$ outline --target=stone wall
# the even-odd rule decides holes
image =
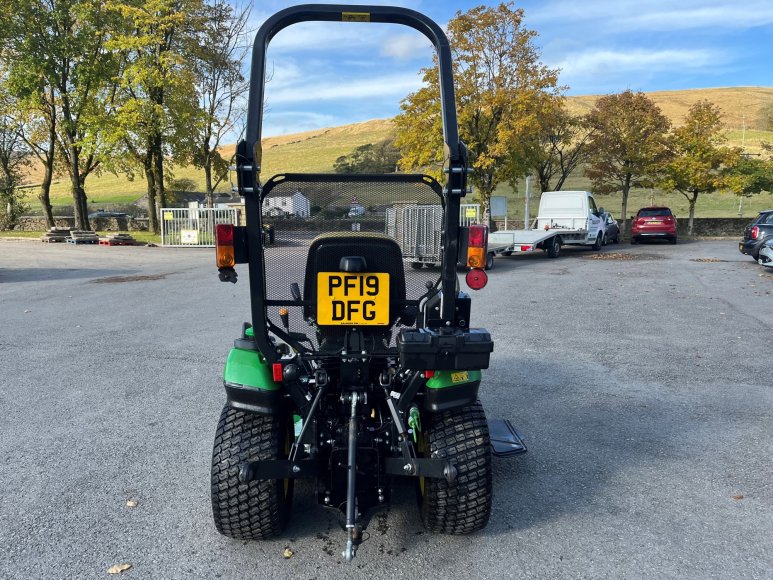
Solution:
[[[148,220],[145,218],[94,218],[89,220],[92,229],[96,231],[148,231]],[[19,218],[18,226],[15,229],[23,231],[43,231],[47,230],[45,217],[41,216],[26,216]],[[74,217],[55,217],[55,221],[56,227],[65,228],[74,228],[75,222]]]

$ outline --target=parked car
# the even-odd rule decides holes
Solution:
[[[670,244],[677,244],[677,220],[668,207],[652,206],[642,208],[638,211],[632,223],[631,236],[631,243],[635,244],[643,239],[652,238],[667,238]]]
[[[758,262],[760,265],[773,268],[773,237],[769,237],[763,244],[760,249],[758,255]]]
[[[760,212],[758,216],[749,224],[745,227],[742,240],[739,244],[739,251],[744,254],[749,255],[758,262],[760,249],[766,241],[773,238],[773,209],[768,209]]]
[[[604,228],[603,245],[611,243],[619,243],[620,229],[618,223],[614,218],[610,212],[606,212],[604,218]]]

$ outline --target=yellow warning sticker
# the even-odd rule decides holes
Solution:
[[[342,22],[370,22],[370,13],[364,12],[342,12]]]
[[[464,382],[469,380],[469,375],[468,371],[460,371],[451,373],[451,377],[452,383],[459,383]]]
[[[174,219],[174,216],[172,212],[163,212],[163,219],[167,221],[170,221]]]
[[[465,208],[465,217],[470,218],[475,218],[477,214],[476,208],[472,207],[467,207],[469,208]]]

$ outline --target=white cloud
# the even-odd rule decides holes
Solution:
[[[581,75],[612,74],[622,77],[627,77],[630,73],[640,71],[653,72],[672,70],[696,69],[710,65],[714,65],[723,61],[724,57],[716,51],[701,49],[676,50],[672,49],[658,50],[636,49],[625,51],[618,51],[601,49],[587,51],[570,55],[554,65],[561,69],[562,76],[572,77]]]
[[[310,78],[307,83],[290,87],[285,87],[278,90],[270,90],[268,94],[271,106],[280,106],[292,103],[339,100],[349,102],[367,99],[394,98],[400,99],[421,86],[421,77],[415,73],[397,73],[376,77],[354,79],[343,81],[335,79],[331,80],[316,78]]]
[[[579,3],[569,0],[546,2],[533,11],[526,10],[527,24],[537,23],[541,26],[560,25],[567,22],[593,24],[594,30],[620,34],[635,31],[662,31],[689,30],[705,28],[744,29],[770,25],[773,21],[773,4],[768,0],[747,0],[743,2],[723,0],[683,0],[677,4],[670,0],[620,0],[613,2],[606,0],[592,0]]]
[[[264,125],[263,137],[267,137],[297,133],[316,129],[344,124],[345,120],[327,114],[304,111],[289,110],[275,113],[269,111],[265,118]]]
[[[429,40],[421,34],[417,32],[396,35],[386,39],[381,49],[381,55],[388,56],[401,60],[407,60],[417,58],[422,58],[427,59],[433,54],[434,48]]]

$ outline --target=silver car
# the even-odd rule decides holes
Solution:
[[[760,265],[773,268],[773,239],[768,239],[762,246],[759,251],[758,262]]]

